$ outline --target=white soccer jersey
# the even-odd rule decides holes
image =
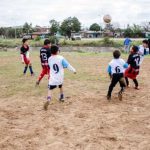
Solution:
[[[111,74],[118,73],[124,73],[125,69],[125,65],[126,65],[125,61],[123,59],[119,58],[120,59],[113,59],[109,64],[109,65],[111,69]]]
[[[146,49],[146,54],[150,53],[149,52],[149,48],[144,48],[143,44],[142,46],[141,44],[139,47],[139,53],[141,58],[140,59],[140,65],[141,65],[144,59],[144,49]]]
[[[59,85],[63,84],[64,78],[64,68],[68,68],[70,70],[74,72],[76,72],[76,70],[64,59],[65,58],[59,55],[53,55],[48,59],[48,63],[50,68],[50,74],[49,85]]]

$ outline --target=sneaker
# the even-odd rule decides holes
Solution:
[[[126,88],[130,88],[130,85],[127,85]]]
[[[122,92],[119,92],[118,95],[119,100],[122,101]]]
[[[46,111],[47,110],[50,103],[50,101],[47,101],[44,105],[44,110]]]
[[[64,94],[61,94],[59,100],[60,102],[64,102]]]
[[[35,73],[32,73],[31,76],[35,76]]]
[[[135,87],[136,90],[140,90],[140,88],[139,87]]]
[[[111,100],[111,96],[107,95],[107,100],[111,101],[109,100]]]
[[[37,81],[36,84],[36,86],[39,86],[40,81]]]

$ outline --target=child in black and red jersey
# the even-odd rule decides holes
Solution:
[[[139,85],[137,79],[137,75],[139,74],[140,64],[141,58],[139,52],[139,48],[137,46],[133,46],[131,49],[130,55],[129,56],[127,62],[129,65],[128,69],[126,69],[125,73],[125,77],[127,86],[129,86],[129,83],[128,78],[132,79],[135,85],[135,89],[139,90]]]
[[[45,75],[48,75],[49,78],[49,72],[50,70],[48,64],[48,59],[51,55],[51,50],[50,49],[51,45],[51,41],[47,39],[44,41],[44,45],[40,50],[40,58],[41,62],[42,70],[37,82],[36,81],[36,85],[39,85],[40,82]]]
[[[20,52],[22,60],[22,63],[26,65],[25,66],[23,73],[25,75],[27,71],[28,67],[29,67],[31,75],[34,75],[33,68],[32,70],[32,66],[29,56],[29,50],[28,39],[23,39],[22,42],[23,44],[21,48],[20,47]]]

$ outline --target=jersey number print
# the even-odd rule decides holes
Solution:
[[[115,68],[116,72],[116,73],[120,73],[120,71],[121,71],[119,66],[118,66]]]
[[[47,61],[47,54],[43,53],[41,55],[43,61]]]
[[[136,62],[136,66],[139,66],[140,62],[140,57],[138,57],[133,60]]]
[[[57,64],[54,64],[53,67],[54,72],[55,70],[55,74],[57,74],[59,72],[59,68]]]

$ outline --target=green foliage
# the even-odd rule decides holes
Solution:
[[[42,40],[41,39],[41,38],[42,37],[38,36],[33,40],[38,41]]]
[[[134,25],[130,27],[129,25],[127,29],[125,29],[124,34],[125,37],[130,37],[135,38],[144,37],[142,29],[139,25],[134,24]]]
[[[103,47],[116,47],[118,48],[123,47],[123,41],[125,40],[121,39],[123,40],[119,40],[108,38],[106,38],[98,40],[88,40],[74,41],[63,39],[59,40],[59,41],[58,40],[55,36],[51,36],[50,39],[55,44],[56,41],[56,44],[59,42],[60,45],[63,46],[91,46],[96,47],[94,46]],[[11,47],[9,48],[19,46],[21,45],[21,39],[0,39],[0,47]],[[39,47],[43,46],[43,44],[44,40],[42,39],[38,41],[33,40],[29,40],[29,42],[30,46],[35,47]],[[133,40],[132,44],[135,45],[140,45],[142,42],[142,40]]]
[[[90,28],[91,31],[100,31],[101,27],[96,23],[95,23],[91,25]]]
[[[59,42],[58,38],[55,36],[50,36],[49,39],[50,40],[52,44],[58,44]]]
[[[109,37],[104,37],[103,41],[102,39],[103,45],[107,47],[108,46],[113,46],[114,45],[114,41],[112,39],[111,41]]]
[[[50,20],[49,22],[51,26],[50,29],[50,30],[53,36],[57,31],[61,30],[60,29],[59,22],[57,22],[57,21],[53,19],[54,20]]]
[[[32,33],[33,32],[32,23],[28,24],[27,21],[23,26],[23,33]]]
[[[62,22],[60,29],[61,29],[61,33],[64,35],[66,35],[70,38],[71,37],[71,33],[72,31],[77,32],[79,32],[81,29],[81,24],[77,18],[75,17],[71,18],[73,17],[70,17],[66,19]]]

